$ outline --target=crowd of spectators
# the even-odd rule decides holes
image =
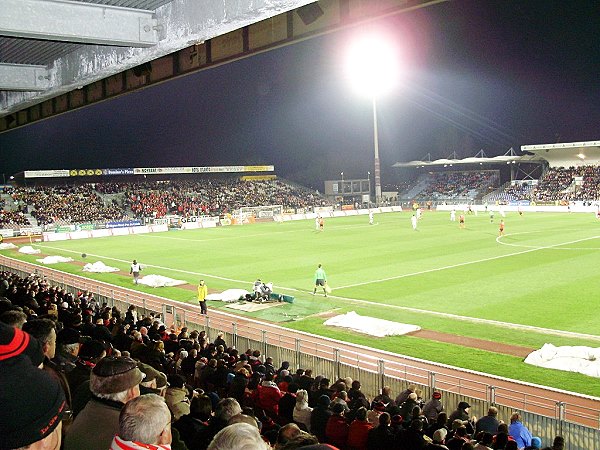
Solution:
[[[430,199],[434,200],[439,199],[471,199],[482,193],[487,193],[488,189],[498,180],[498,173],[495,171],[454,171],[450,172],[435,172],[430,175],[429,185],[416,196],[416,200]]]
[[[2,209],[0,212],[0,228],[9,228],[15,226],[29,226],[31,225],[28,219],[26,218],[24,213],[20,211],[9,211]]]
[[[600,200],[600,166],[585,165],[576,167],[558,167],[549,169],[540,181],[540,182],[531,192],[531,200],[537,202],[560,201],[595,201]],[[573,185],[576,177],[582,178],[582,183],[578,185]]]
[[[250,181],[233,179],[208,179],[191,182],[176,181],[147,183],[129,186],[126,192],[127,203],[136,216],[162,217],[167,214],[176,214],[186,217],[206,214],[217,215],[232,213],[242,207],[281,205],[286,209],[307,208],[317,206],[326,206],[330,204],[323,198],[312,191],[277,180]]]
[[[22,187],[13,189],[12,197],[15,202],[26,205],[32,215],[40,226],[51,224],[56,222],[79,223],[119,219],[123,218],[124,212],[117,204],[111,203],[106,205],[102,199],[94,190],[92,184],[78,185]]]
[[[64,435],[64,449],[207,449],[215,450],[323,448],[347,450],[388,449],[541,449],[541,440],[531,435],[516,412],[506,424],[499,420],[496,408],[490,407],[487,415],[478,420],[469,413],[470,405],[463,400],[448,414],[442,403],[442,392],[434,391],[430,399],[422,399],[420,390],[412,384],[395,397],[390,387],[384,387],[380,395],[369,400],[362,391],[360,381],[344,378],[333,381],[306,368],[292,368],[288,362],[277,363],[258,350],[248,349],[242,352],[228,344],[220,332],[212,339],[204,331],[168,329],[154,314],[141,315],[133,304],[125,311],[99,303],[90,292],[82,291],[72,294],[34,274],[23,279],[9,272],[0,272],[0,401],[7,406],[0,415],[3,448],[19,448],[40,442],[49,445],[29,448],[59,448]],[[564,441],[557,436],[551,450],[564,449]]]
[[[55,224],[70,224],[112,220],[121,220],[129,217],[140,218],[161,218],[170,214],[179,215],[185,217],[207,215],[217,216],[235,212],[241,207],[281,205],[286,209],[309,208],[316,206],[329,206],[329,202],[316,192],[277,180],[241,180],[237,178],[216,178],[191,181],[178,180],[164,181],[147,181],[135,183],[93,183],[74,185],[23,187],[14,188],[11,193],[13,200],[25,213],[28,209],[40,226]],[[16,225],[30,225],[22,214],[3,211],[0,219],[6,218],[5,223]]]

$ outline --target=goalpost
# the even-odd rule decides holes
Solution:
[[[252,223],[256,220],[267,219],[275,220],[279,216],[283,214],[283,205],[270,205],[268,206],[241,207],[234,216],[236,225],[242,225]]]

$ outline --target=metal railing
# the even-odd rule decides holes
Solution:
[[[489,406],[497,406],[500,417],[506,421],[515,410],[521,413],[524,422],[533,434],[542,438],[544,445],[549,445],[556,434],[564,435],[568,449],[575,450],[600,449],[600,409],[574,401],[567,402],[552,398],[547,395],[532,394],[517,383],[511,384],[499,377],[497,383],[482,382],[470,377],[468,372],[446,372],[441,364],[438,371],[416,360],[345,343],[302,332],[294,331],[222,312],[212,312],[210,317],[201,315],[198,307],[156,296],[118,288],[109,284],[0,256],[0,270],[7,270],[24,278],[33,272],[46,276],[50,283],[74,293],[84,290],[93,292],[98,302],[114,306],[123,312],[133,303],[141,314],[160,313],[165,324],[175,329],[185,326],[206,332],[211,337],[223,331],[225,340],[242,352],[248,349],[257,349],[277,362],[288,361],[291,368],[311,368],[314,373],[333,379],[349,377],[360,380],[363,392],[371,398],[378,394],[383,386],[390,386],[394,392],[400,392],[410,384],[416,385],[425,399],[429,399],[434,389],[443,392],[444,410],[453,411],[458,402],[465,400],[472,404],[471,413],[478,417],[485,415]]]

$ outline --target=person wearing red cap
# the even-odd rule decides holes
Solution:
[[[0,404],[5,405],[0,410],[0,448],[5,449],[27,448],[33,450],[59,449],[61,445],[62,418],[66,410],[66,401],[65,394],[59,382],[47,373],[32,364],[31,360],[26,356],[25,352],[0,360]]]
[[[444,408],[441,402],[442,393],[438,391],[434,391],[432,394],[432,398],[424,405],[422,410],[423,414],[427,419],[429,423],[433,423],[437,418],[437,417],[444,409]]]

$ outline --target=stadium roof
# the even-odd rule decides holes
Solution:
[[[534,155],[539,156],[548,161],[551,167],[590,164],[600,164],[600,141],[589,141],[585,142],[561,143],[549,144],[527,145],[521,146],[522,151],[531,153]]]
[[[441,166],[445,167],[457,165],[480,165],[484,164],[493,165],[497,164],[538,163],[543,163],[546,159],[538,155],[518,155],[511,149],[504,155],[492,157],[487,157],[482,150],[476,156],[460,159],[456,158],[431,160],[418,160],[406,162],[398,162],[391,166],[397,168],[406,167],[413,167],[417,168],[422,167]]]

